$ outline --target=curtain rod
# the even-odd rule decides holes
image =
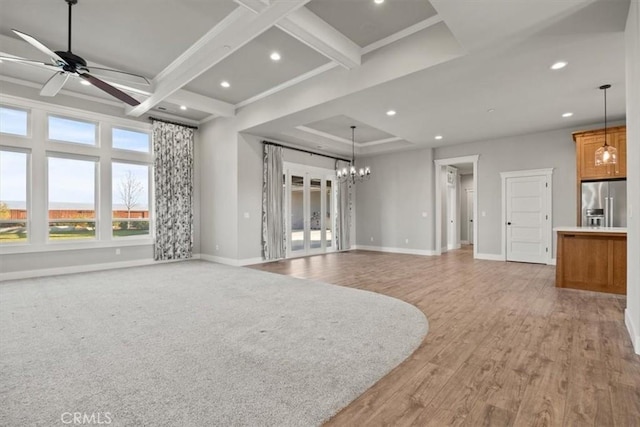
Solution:
[[[172,121],[167,120],[154,117],[153,116],[149,116],[149,120],[156,121],[164,122],[165,123],[177,125],[182,126],[193,129],[198,130],[198,127],[196,126],[186,124]]]
[[[331,156],[332,155],[323,154],[307,150],[283,145],[264,140],[263,144],[275,146],[284,148],[296,151],[307,153],[313,155],[315,155],[332,159],[345,161],[350,163],[351,161],[350,159],[346,159],[341,157]]]

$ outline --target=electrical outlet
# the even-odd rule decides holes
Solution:
[[[219,251],[219,245],[216,244],[215,246],[215,250],[218,251]]]
[[[409,243],[409,239],[407,237],[405,240],[406,245],[407,244]]]
[[[121,253],[121,249],[120,248],[116,248],[115,250],[115,254],[118,255],[122,254]]]
[[[250,213],[248,212],[244,212],[244,217],[245,219],[249,219],[250,217]]]
[[[422,216],[423,218],[427,218],[428,215],[427,212],[422,212]]]
[[[371,243],[372,242],[374,242],[374,238],[372,235],[370,238]]]

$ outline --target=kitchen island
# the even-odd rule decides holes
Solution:
[[[553,230],[557,232],[556,280],[557,287],[578,289],[619,294],[626,294],[627,253],[627,229],[622,227],[558,227]]]

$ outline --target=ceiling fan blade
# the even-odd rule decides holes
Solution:
[[[40,61],[25,59],[16,57],[12,57],[0,56],[0,61],[9,62],[21,63],[23,64],[30,65],[49,70],[59,70],[60,67],[56,65],[48,63],[44,63]]]
[[[47,47],[42,43],[33,37],[27,34],[14,29],[12,29],[13,32],[34,47],[50,57],[51,58],[64,64],[68,63],[56,53]]]
[[[108,93],[118,99],[132,106],[136,106],[141,103],[135,99],[124,92],[97,78],[88,73],[83,73],[78,75],[98,88]]]
[[[120,82],[137,84],[149,86],[150,82],[147,78],[141,75],[136,74],[118,70],[88,65],[87,68],[92,74],[92,75],[104,78],[106,80],[114,80]]]
[[[55,96],[60,90],[64,85],[69,77],[69,74],[61,71],[55,74],[45,83],[40,92],[40,96]]]

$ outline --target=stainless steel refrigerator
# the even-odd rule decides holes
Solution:
[[[604,181],[582,182],[582,226],[622,227],[626,227],[627,223],[626,201],[627,197],[626,188],[626,180],[619,181]]]

